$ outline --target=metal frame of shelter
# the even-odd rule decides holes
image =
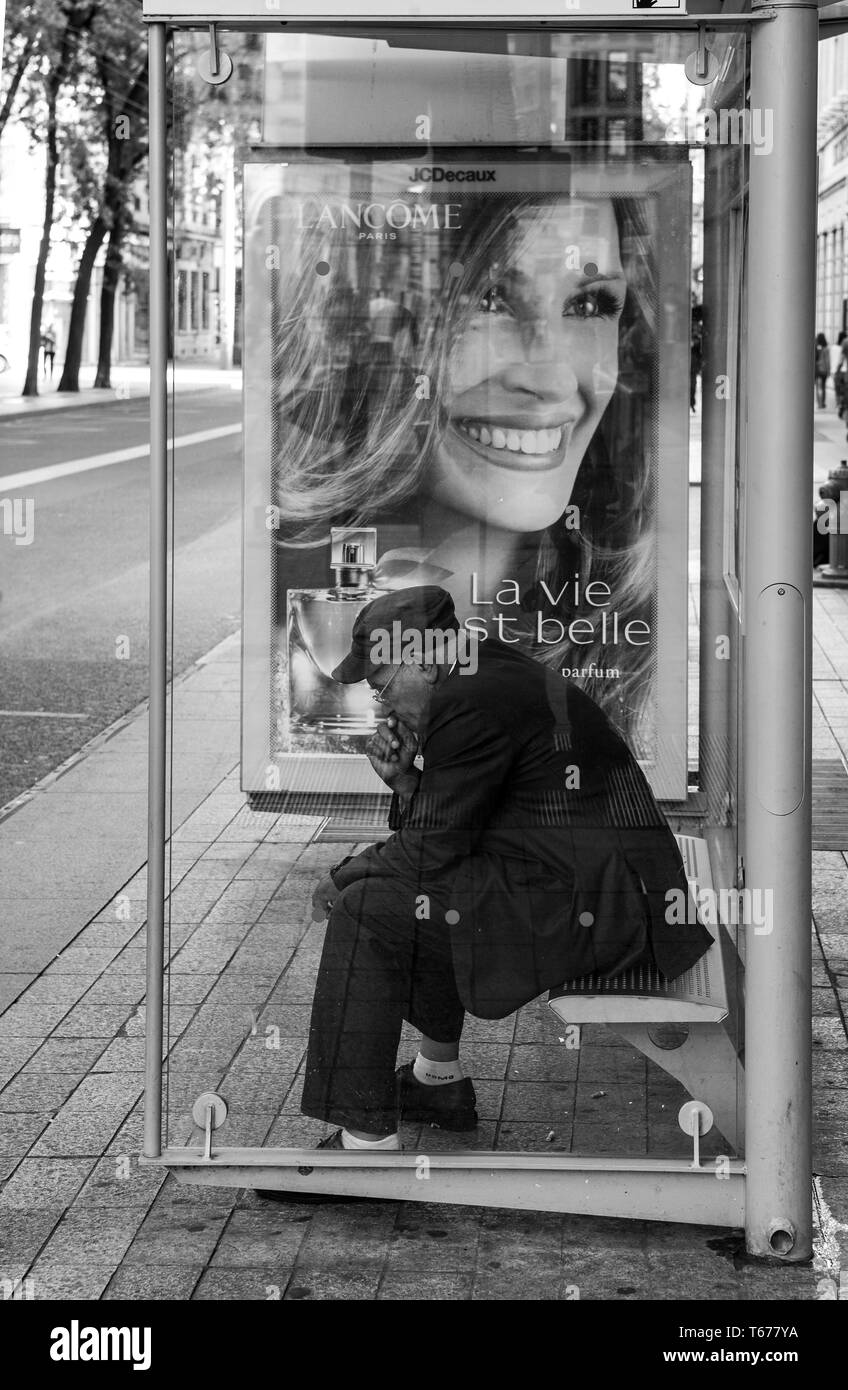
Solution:
[[[150,52],[150,345],[151,358],[150,683],[147,1019],[144,1162],[167,1166],[182,1181],[233,1186],[290,1187],[297,1190],[744,1226],[749,1252],[793,1262],[809,1260],[812,1246],[811,1157],[811,529],[798,523],[810,510],[814,429],[809,350],[814,330],[818,6],[808,0],[779,0],[741,12],[737,0],[703,14],[590,15],[551,5],[533,6],[529,16],[497,2],[465,18],[433,4],[419,4],[416,14],[337,12],[331,2],[310,15],[287,3],[145,0]],[[685,1159],[584,1157],[554,1153],[436,1153],[429,1158],[429,1182],[417,1182],[415,1154],[365,1154],[297,1149],[211,1148],[214,1107],[209,1107],[206,1148],[162,1149],[162,1067],[167,764],[168,294],[166,139],[166,45],[169,27],[273,28],[283,22],[310,30],[323,21],[337,33],[372,23],[426,27],[666,28],[686,30],[750,26],[750,106],[778,113],[770,157],[751,159],[746,250],[747,374],[745,483],[747,495],[740,595],[746,621],[740,656],[743,826],[739,830],[747,883],[773,887],[773,930],[749,950],[746,965],[745,1054],[745,1158],[730,1160],[724,1173]],[[721,578],[722,516],[709,500],[711,457],[705,422],[702,552],[712,549]],[[702,686],[701,728],[709,717],[710,688]],[[714,442],[712,464],[720,475],[724,442]],[[702,621],[709,620],[710,585],[702,592]]]

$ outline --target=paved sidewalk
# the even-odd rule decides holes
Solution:
[[[22,993],[0,1018],[0,1177],[0,1274],[37,1298],[292,1299],[573,1299],[668,1299],[814,1300],[836,1287],[848,1217],[848,1057],[842,1009],[848,999],[844,854],[816,855],[815,1009],[816,1158],[823,1222],[815,1268],[798,1270],[735,1265],[726,1231],[663,1224],[413,1204],[270,1207],[249,1193],[186,1186],[139,1167],[144,1015],[143,714],[139,714],[0,826],[3,877],[12,861],[25,895],[19,899]],[[345,846],[308,844],[316,819],[249,812],[238,789],[238,641],[229,638],[175,689],[177,767],[171,927],[169,1126],[171,1143],[198,1142],[188,1111],[199,1091],[218,1086],[232,1106],[221,1143],[312,1143],[324,1127],[298,1115],[298,1081],[321,929],[308,921],[309,885]],[[462,1145],[683,1154],[675,1117],[683,1092],[614,1036],[587,1028],[579,1055],[565,1051],[544,1004],[498,1023],[470,1021],[463,1056],[478,1085],[482,1116],[479,1135],[460,1138]],[[406,1132],[403,1139],[417,1152],[448,1146],[447,1136]],[[827,594],[826,599],[848,623],[848,596]],[[706,1153],[722,1152],[720,1135],[707,1137]],[[835,718],[829,732],[840,745],[846,735]],[[26,865],[44,867],[40,891]],[[82,828],[71,844],[68,821]],[[51,860],[51,846],[69,846]]]
[[[129,894],[134,904],[129,924],[137,930],[146,915],[143,870],[146,860],[147,814],[147,704],[112,724],[36,787],[5,808],[0,823],[0,882],[8,886],[3,908],[0,978],[0,1010],[13,1000],[97,917],[118,892]],[[239,701],[238,633],[178,678],[173,687],[175,742],[173,824],[180,825],[236,763],[238,755]],[[8,913],[14,912],[15,930],[9,932]],[[242,805],[244,798],[235,790],[230,799]]]
[[[0,420],[60,410],[70,410],[93,405],[103,406],[127,400],[141,400],[149,397],[149,367],[142,364],[118,364],[112,370],[112,385],[110,389],[94,388],[93,384],[95,371],[93,367],[82,368],[80,375],[81,389],[75,393],[58,393],[57,388],[61,373],[57,369],[52,380],[39,379],[39,396],[30,398],[21,397],[24,375],[10,372],[0,376]],[[170,376],[173,390],[182,391],[228,387],[236,391],[241,389],[242,374],[240,369],[223,369],[208,365],[177,362]]]
[[[1,929],[6,940],[0,1022],[0,1276],[37,1299],[566,1299],[653,1300],[813,1300],[834,1295],[848,1256],[848,1039],[844,1023],[848,993],[848,857],[840,848],[814,854],[814,1000],[815,1162],[820,1226],[813,1268],[752,1267],[734,1257],[737,1242],[723,1229],[414,1203],[268,1205],[246,1192],[186,1185],[136,1163],[141,1144],[144,1006],[146,713],[139,709],[111,729],[0,823],[0,878],[10,886]],[[325,1127],[300,1115],[298,1100],[307,1025],[322,928],[310,922],[307,904],[315,876],[347,851],[343,844],[310,844],[318,818],[250,812],[238,785],[239,640],[236,635],[176,681],[167,1104],[170,1143],[199,1142],[189,1111],[200,1091],[220,1088],[231,1110],[216,1139],[225,1144],[311,1144]],[[480,1095],[480,1132],[458,1137],[407,1129],[403,1141],[416,1152],[463,1147],[686,1155],[686,1142],[675,1121],[683,1090],[615,1035],[587,1027],[579,1051],[568,1050],[551,1012],[540,1003],[505,1021],[469,1020],[462,1056]],[[815,591],[815,758],[838,760],[848,750],[848,591]],[[727,1151],[715,1130],[703,1142],[707,1157]]]
[[[838,467],[843,459],[848,459],[848,420],[840,420],[832,403],[832,390],[828,388],[828,404],[824,410],[816,409],[814,419],[815,430],[814,441],[814,480],[817,494],[818,485],[826,480],[829,471]]]

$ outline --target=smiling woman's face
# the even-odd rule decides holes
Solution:
[[[617,377],[618,325],[626,293],[615,215],[611,201],[566,201],[518,218],[518,227],[479,289],[467,326],[451,346],[444,409],[447,421],[425,481],[425,491],[436,500],[475,519],[522,533],[551,526],[567,506],[582,458],[614,390]]]

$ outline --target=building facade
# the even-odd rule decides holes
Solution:
[[[178,236],[171,252],[176,311],[172,351],[176,359],[228,366],[233,362],[238,247],[231,143],[224,139],[211,144],[194,140],[178,156],[175,174],[181,202]],[[45,156],[42,145],[34,145],[23,123],[10,121],[0,140],[0,348],[12,374],[23,379],[28,352],[33,286],[42,230]],[[149,225],[146,172],[142,168],[132,193],[132,219],[124,245],[124,266],[115,297],[112,363],[146,363],[149,349],[148,307]],[[64,194],[60,175],[43,302],[42,331],[52,330],[56,343],[55,376],[62,372],[77,268],[87,229]],[[100,329],[100,301],[106,245],[100,251],[91,279],[82,346],[82,366],[89,369],[97,363]]]
[[[236,216],[232,142],[223,138],[215,143],[192,141],[176,155],[175,186],[177,190],[176,237],[172,250],[176,307],[173,350],[176,360],[206,361],[226,366],[232,365],[235,312],[236,267]]]
[[[829,343],[834,343],[840,331],[848,331],[848,267],[846,263],[846,226],[848,222],[848,34],[820,41],[819,51],[818,192],[816,310],[817,331],[825,334]]]

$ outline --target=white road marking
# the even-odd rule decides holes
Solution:
[[[143,458],[149,455],[149,444],[128,448],[0,477],[0,494],[19,490],[68,476]],[[195,433],[168,440],[168,447],[179,448],[201,444],[236,434],[241,432],[241,423]]]

